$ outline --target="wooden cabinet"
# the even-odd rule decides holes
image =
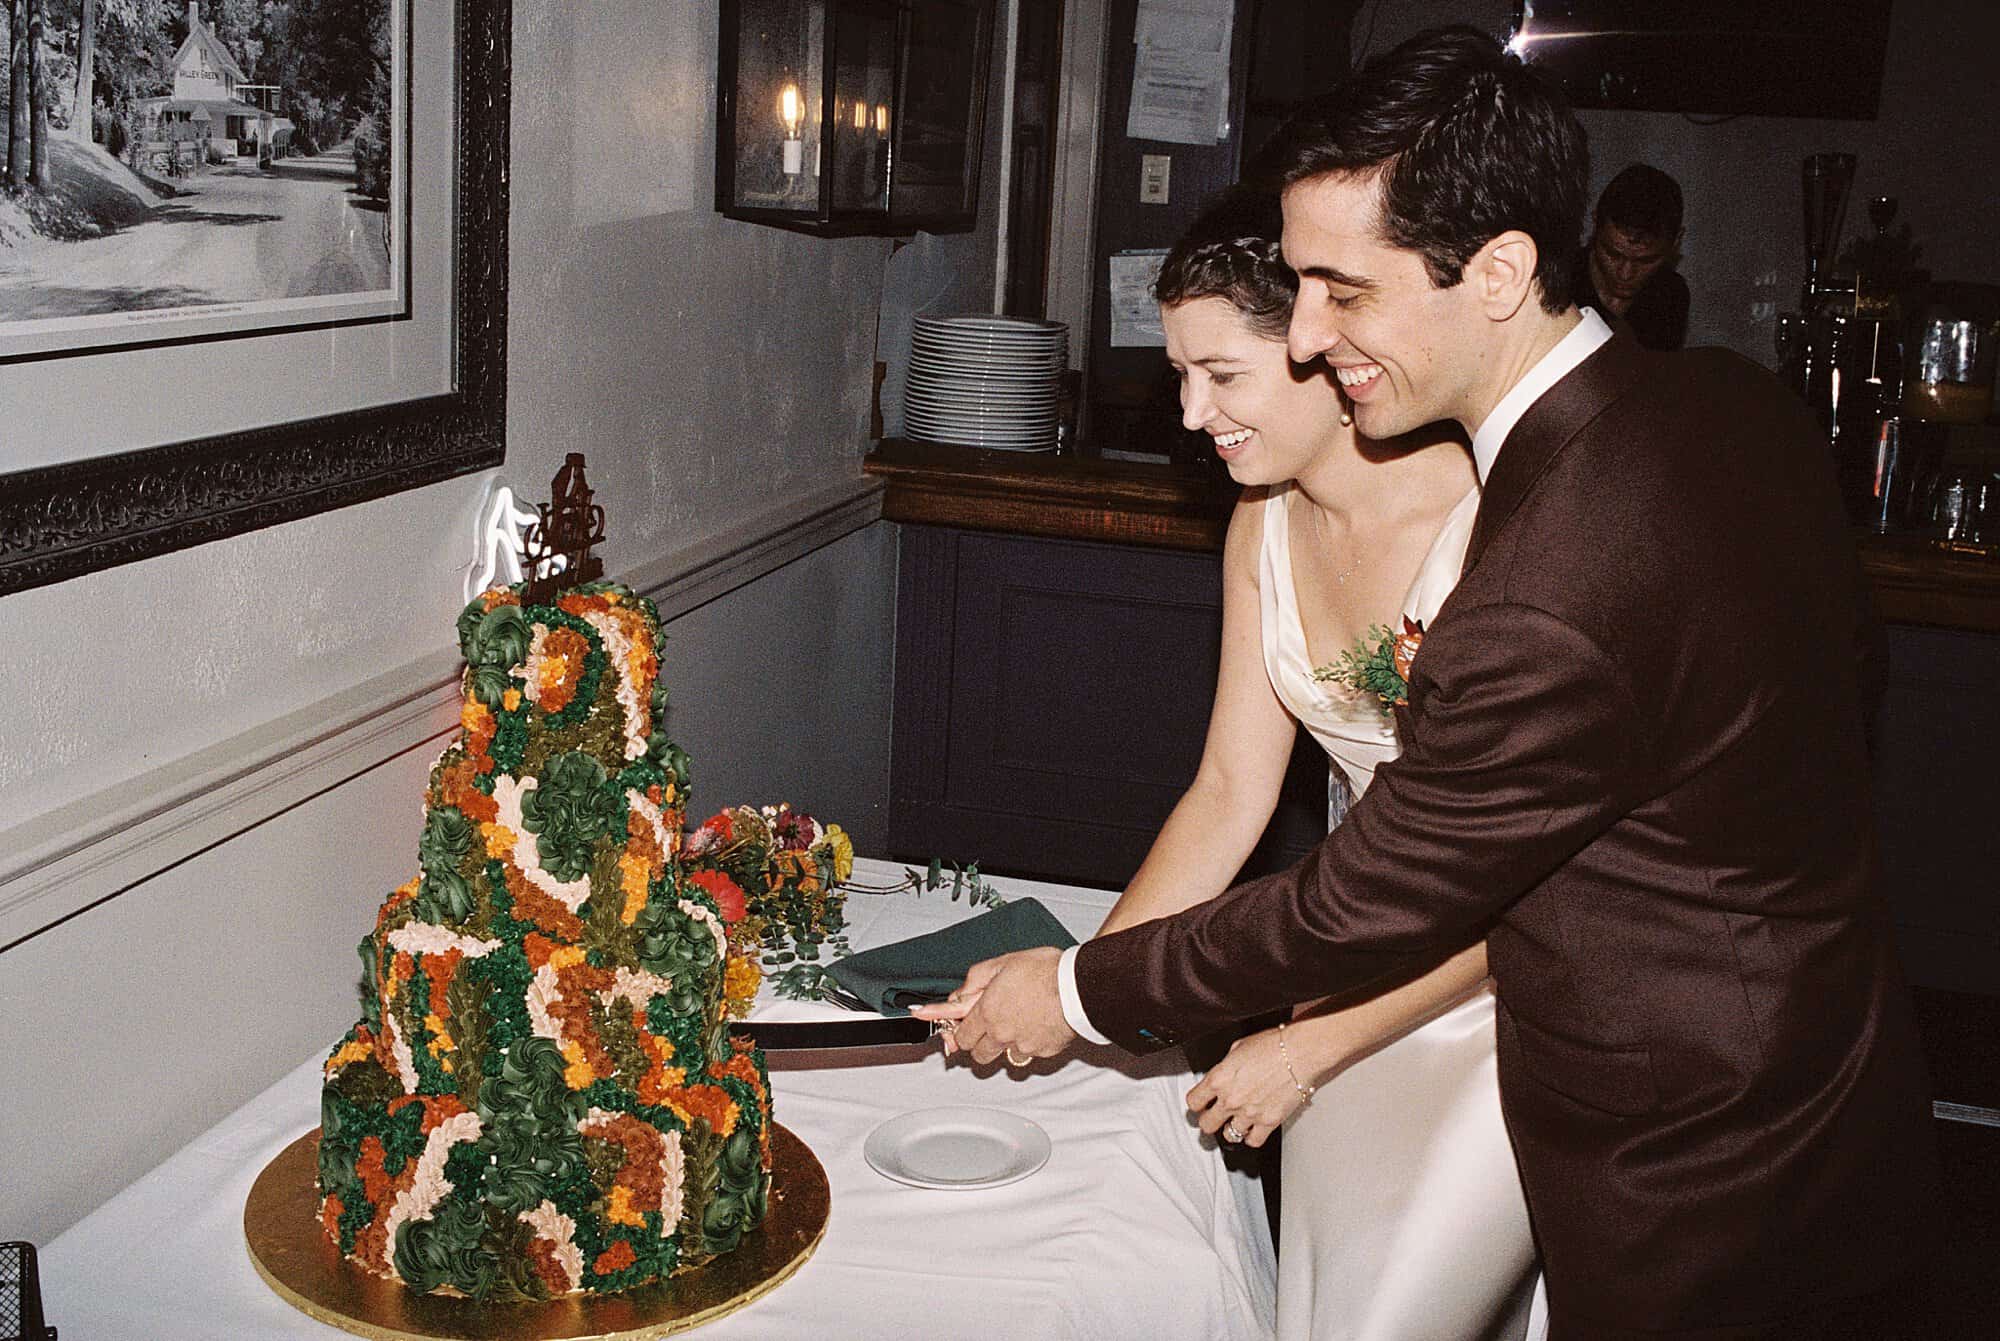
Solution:
[[[1213,695],[1220,644],[1220,555],[907,525],[901,527],[890,820],[890,850],[906,860],[978,861],[982,868],[1118,887],[1130,877],[1198,766]],[[1327,770],[1323,754],[1302,735],[1277,813],[1247,871],[1272,871],[1299,859],[1325,832]]]
[[[1886,629],[1890,672],[1872,732],[1875,800],[1885,884],[1909,976],[1919,985],[1956,991],[1993,993],[2000,989],[2000,636],[1893,625]]]

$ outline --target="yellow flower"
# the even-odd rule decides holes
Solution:
[[[512,712],[519,708],[521,701],[521,692],[515,688],[509,688],[503,693],[502,700],[505,710]]]
[[[495,822],[488,821],[480,824],[480,830],[485,842],[487,856],[497,858],[505,856],[515,847],[517,838],[512,830]]]
[[[618,861],[625,900],[620,916],[621,923],[628,926],[634,925],[638,914],[645,906],[650,875],[650,864],[642,857],[628,851],[620,855]]]
[[[824,838],[831,845],[834,855],[834,871],[836,881],[844,882],[851,877],[854,860],[854,850],[851,838],[838,824],[827,825]]]
[[[445,1021],[435,1014],[426,1014],[424,1023],[426,1027],[434,1036],[428,1046],[430,1052],[434,1057],[443,1051],[455,1050],[455,1043],[450,1034]]]
[[[373,1056],[373,1050],[366,1044],[356,1041],[350,1041],[342,1046],[329,1058],[325,1073],[330,1079],[350,1063]]]
[[[585,1057],[580,1044],[573,1041],[563,1043],[561,1050],[568,1064],[564,1074],[565,1083],[571,1090],[580,1090],[592,1084],[597,1077],[593,1069]]]
[[[761,985],[762,973],[754,957],[749,955],[732,955],[726,963],[724,993],[733,1018],[742,1018]]]
[[[577,945],[565,945],[551,952],[547,962],[553,968],[560,970],[583,962],[586,954],[584,947]]]
[[[616,1185],[611,1189],[606,1218],[614,1223],[643,1227],[643,1217],[632,1205],[632,1193],[630,1188],[622,1185]]]

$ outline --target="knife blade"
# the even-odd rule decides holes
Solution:
[[[911,1017],[878,1017],[871,1018],[799,1022],[737,1022],[731,1026],[732,1031],[746,1037],[765,1052],[873,1047],[928,1042],[936,1028],[931,1022]]]

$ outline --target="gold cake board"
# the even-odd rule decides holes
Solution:
[[[823,1166],[804,1142],[782,1125],[772,1124],[772,1188],[763,1225],[745,1235],[737,1249],[681,1276],[613,1295],[578,1294],[543,1302],[493,1302],[413,1292],[399,1282],[375,1277],[340,1256],[323,1231],[318,1216],[318,1127],[297,1139],[264,1167],[245,1202],[244,1230],[252,1261],[267,1284],[285,1301],[317,1320],[376,1341],[625,1341],[674,1335],[734,1312],[776,1288],[809,1258],[824,1235],[830,1212],[830,1188]]]

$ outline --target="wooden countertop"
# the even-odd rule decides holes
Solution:
[[[866,457],[863,469],[886,480],[883,516],[889,520],[1061,539],[1140,544],[1183,550],[1220,550],[1238,488],[1225,473],[1185,464],[1153,464],[925,444],[888,439]]]
[[[1192,551],[1219,550],[1237,489],[1224,472],[1183,464],[1163,465],[941,446],[885,439],[864,461],[864,470],[886,480],[883,514],[887,520],[1061,539],[1146,545]],[[1877,612],[1884,621],[2000,635],[2000,552],[1993,547],[1955,547],[1955,552],[1917,538],[1856,533],[1861,561],[1874,589]]]
[[[1935,627],[2000,635],[2000,551],[1992,546],[1943,546],[1914,537],[1857,535],[1863,569],[1873,585],[1877,613],[1885,622]]]

